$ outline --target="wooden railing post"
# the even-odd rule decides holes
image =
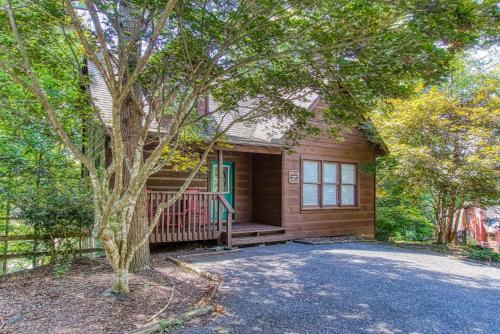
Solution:
[[[232,219],[233,213],[229,213],[228,211],[227,218],[226,226],[227,240],[227,248],[232,248]]]
[[[218,196],[219,200],[226,209],[227,210],[226,231],[226,243],[228,248],[232,248],[232,219],[234,212],[234,210],[225,197],[222,193],[219,193]]]

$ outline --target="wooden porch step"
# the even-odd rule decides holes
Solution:
[[[283,234],[285,233],[285,229],[280,227],[268,227],[270,228],[252,229],[236,229],[232,231],[232,234],[233,238],[238,237],[245,237],[256,236],[256,237],[260,236],[278,234]]]
[[[260,244],[271,243],[276,242],[280,242],[292,240],[292,235],[288,234],[273,234],[269,235],[256,236],[238,237],[233,237],[232,242],[233,246],[240,246]]]

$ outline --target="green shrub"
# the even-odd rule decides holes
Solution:
[[[92,198],[87,185],[83,181],[67,182],[62,185],[52,184],[47,184],[36,191],[28,191],[18,203],[17,211],[19,212],[18,217],[22,223],[31,227],[36,235],[41,237],[37,251],[44,251],[48,253],[50,262],[55,263],[57,272],[62,273],[67,269],[67,264],[79,242],[79,238],[74,236],[88,231],[93,223],[93,207]]]
[[[481,261],[485,261],[500,262],[500,254],[495,252],[491,249],[482,247],[477,245],[471,245],[473,246],[469,246],[466,248],[467,256],[471,259]]]
[[[93,213],[92,198],[90,192],[85,184],[75,182],[75,184],[66,184],[62,187],[54,186],[49,185],[35,192],[31,192],[27,193],[24,201],[20,202],[18,209],[20,213],[19,218],[43,235],[79,232],[89,228],[93,220]]]
[[[396,241],[425,241],[431,239],[434,233],[434,225],[422,215],[418,209],[412,208],[408,208],[404,206],[390,206],[386,207],[377,207],[376,236],[378,239],[386,241],[390,239]]]
[[[176,319],[172,321],[161,320],[160,323],[161,329],[163,333],[168,334],[172,332],[172,331],[182,327],[183,323],[182,320]]]

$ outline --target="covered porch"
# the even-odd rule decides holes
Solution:
[[[282,150],[277,148],[238,145],[227,149],[218,149],[207,158],[207,172],[203,175],[169,207],[164,209],[159,222],[150,237],[150,243],[208,240],[216,240],[229,246],[235,246],[282,241],[291,239],[282,226]],[[149,188],[147,201],[148,209],[148,220],[152,219],[159,205],[175,196],[176,192]],[[174,175],[165,175],[165,184],[169,184],[166,179],[176,179]]]

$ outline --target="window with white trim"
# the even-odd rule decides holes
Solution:
[[[315,207],[319,206],[319,200],[320,178],[320,163],[317,161],[303,161],[303,183],[302,187],[303,197],[303,206]]]
[[[341,206],[356,206],[357,188],[357,165],[353,164],[341,163],[342,168],[341,173],[342,177],[341,184]]]
[[[323,208],[346,207],[357,207],[358,184],[357,175],[357,164],[317,160],[302,160],[302,208]]]
[[[322,199],[322,207],[329,206],[338,206],[338,163],[328,162],[323,162],[323,176]]]

